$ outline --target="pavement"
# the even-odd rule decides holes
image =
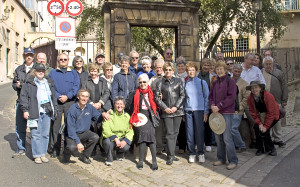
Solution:
[[[239,163],[236,169],[232,170],[227,170],[226,165],[218,166],[213,166],[212,163],[217,160],[216,153],[216,147],[213,147],[213,152],[205,152],[206,162],[202,164],[196,162],[191,164],[187,162],[188,154],[177,154],[179,161],[175,162],[170,166],[165,164],[166,154],[158,155],[158,171],[151,171],[151,158],[149,150],[143,170],[136,169],[136,160],[133,154],[127,153],[123,161],[114,161],[112,166],[105,166],[104,162],[105,158],[101,156],[99,149],[97,155],[91,158],[92,164],[88,165],[84,164],[75,157],[71,157],[72,163],[66,165],[59,162],[59,159],[49,159],[54,163],[61,169],[72,176],[76,178],[81,182],[93,186],[179,186],[259,186],[272,170],[274,168],[295,149],[300,145],[300,141],[299,114],[292,113],[294,100],[300,94],[296,91],[290,94],[287,110],[287,126],[282,128],[284,140],[287,144],[285,148],[279,148],[276,146],[278,155],[274,157],[265,154],[261,156],[255,156],[256,149],[249,149],[242,153],[238,153]],[[7,114],[7,118],[14,119],[13,108],[11,114]],[[31,158],[24,157],[25,161]],[[31,165],[35,164],[30,159]],[[9,150],[10,154],[13,151]]]

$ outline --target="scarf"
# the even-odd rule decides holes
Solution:
[[[134,105],[133,114],[131,116],[129,123],[132,124],[136,123],[140,121],[137,114],[139,113],[139,107],[140,93],[144,94],[147,93],[149,98],[150,106],[152,109],[155,115],[157,115],[156,110],[157,112],[157,107],[155,102],[154,100],[154,96],[152,91],[149,85],[148,86],[146,90],[143,90],[139,88],[136,91],[136,92],[134,96]]]

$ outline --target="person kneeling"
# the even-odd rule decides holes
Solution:
[[[125,100],[121,97],[119,96],[115,98],[114,105],[114,111],[111,111],[110,115],[110,119],[104,122],[102,126],[103,130],[101,139],[102,141],[101,142],[106,153],[107,157],[107,159],[105,163],[107,166],[111,166],[113,161],[113,151],[116,147],[116,150],[117,156],[120,161],[124,159],[124,156],[125,152],[129,150],[131,142],[133,138],[134,133],[132,128],[130,126],[129,121],[130,117],[129,114],[124,112],[125,104]]]

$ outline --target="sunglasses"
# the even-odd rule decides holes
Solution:
[[[68,59],[61,59],[58,61],[68,61]]]
[[[139,59],[139,57],[130,57],[133,59]]]
[[[113,69],[104,69],[107,71],[113,71]]]
[[[144,84],[148,82],[146,81],[140,81],[139,84],[145,83]]]
[[[227,66],[235,64],[233,63],[228,63]]]
[[[171,69],[167,69],[164,71],[169,72],[174,71]]]
[[[173,55],[173,53],[165,53],[168,55]]]

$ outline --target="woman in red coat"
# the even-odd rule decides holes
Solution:
[[[268,151],[270,156],[276,156],[277,154],[276,150],[271,138],[270,133],[270,129],[278,122],[280,113],[278,104],[277,104],[273,95],[265,90],[265,85],[260,83],[259,81],[252,81],[248,87],[246,87],[247,90],[251,90],[251,94],[248,99],[249,111],[255,122],[255,126],[254,127],[256,136],[256,140],[258,148],[256,155],[259,156]]]

